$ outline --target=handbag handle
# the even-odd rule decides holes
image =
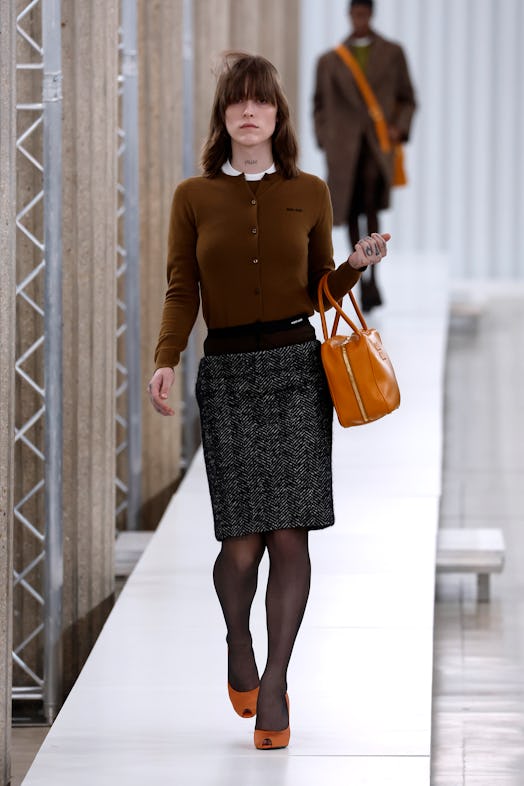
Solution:
[[[326,273],[319,282],[318,287],[318,299],[319,311],[321,319],[324,340],[328,340],[328,330],[325,315],[324,296],[336,311],[336,314],[331,333],[331,337],[335,336],[338,326],[340,317],[349,325],[354,332],[358,333],[359,329],[356,325],[343,310],[340,304],[334,299],[329,290],[327,280],[330,273]],[[363,330],[367,330],[368,328],[364,318],[355,298],[352,292],[349,290],[349,296]]]

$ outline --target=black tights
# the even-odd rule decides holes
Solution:
[[[223,612],[227,629],[228,655],[228,680],[235,690],[250,690],[260,683],[253,651],[249,623],[251,607],[257,586],[259,564],[267,547],[270,565],[266,596],[266,608],[268,639],[268,656],[266,666],[261,678],[257,712],[256,728],[276,731],[288,727],[288,716],[284,697],[287,687],[287,670],[294,644],[305,610],[309,593],[311,572],[307,530],[291,529],[224,540],[216,561],[213,574],[215,587]]]

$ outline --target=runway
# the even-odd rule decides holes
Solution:
[[[388,305],[368,321],[378,328],[396,369],[402,395],[401,409],[379,422],[350,430],[334,427],[334,481],[336,524],[332,530],[310,534],[313,575],[311,596],[290,668],[291,744],[285,751],[257,752],[252,743],[254,720],[242,720],[234,714],[227,699],[225,629],[211,581],[211,567],[217,552],[202,456],[198,453],[179,490],[175,494],[152,541],[126,585],[84,669],[23,783],[27,786],[136,786],[146,784],[206,786],[268,786],[316,786],[320,783],[360,786],[429,786],[435,549],[441,483],[443,380],[448,309],[446,259],[440,255],[398,256],[392,252],[380,270]],[[267,564],[265,559],[252,617],[255,649],[260,666],[265,656],[263,593]]]

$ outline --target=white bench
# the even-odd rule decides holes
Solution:
[[[477,573],[477,597],[479,602],[489,602],[490,596],[490,573],[501,573],[504,565],[505,551],[505,545],[502,531],[497,529],[459,529],[443,528],[438,530],[437,551],[437,573]]]
[[[125,578],[129,577],[142,555],[154,534],[154,531],[123,531],[118,533],[115,545],[115,576],[119,578]]]

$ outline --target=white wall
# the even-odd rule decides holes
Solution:
[[[524,6],[523,0],[375,0],[374,27],[381,33],[400,42],[405,47],[420,106],[414,121],[412,139],[406,150],[410,186],[393,191],[393,209],[384,215],[382,226],[392,231],[397,251],[449,251],[453,278],[524,279],[524,254],[519,233],[524,217]],[[315,63],[318,55],[344,38],[349,31],[345,0],[302,0],[301,37],[301,75],[299,118],[303,168],[325,176],[323,155],[317,150],[312,132],[311,109]]]

